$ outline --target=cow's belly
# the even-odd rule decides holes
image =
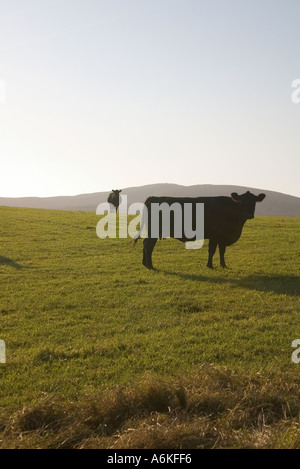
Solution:
[[[207,239],[214,239],[219,242],[221,242],[226,246],[228,246],[237,242],[241,235],[242,229],[240,228],[233,229],[229,230],[219,229],[212,229],[208,226],[209,227],[205,227],[204,234],[204,238]]]

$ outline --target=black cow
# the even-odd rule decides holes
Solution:
[[[209,253],[207,267],[213,268],[213,259],[217,246],[219,246],[220,260],[220,264],[223,268],[227,267],[224,258],[226,247],[235,243],[240,237],[246,220],[254,218],[254,214],[256,202],[260,202],[266,197],[265,194],[254,195],[248,191],[244,194],[240,195],[232,192],[231,197],[220,196],[216,197],[179,198],[175,197],[149,197],[145,203],[148,212],[148,232],[149,236],[144,239],[143,246],[143,265],[149,269],[153,269],[152,260],[152,253],[158,238],[164,237],[160,229],[159,236],[151,237],[151,203],[159,204],[166,203],[170,206],[175,203],[179,203],[183,209],[186,203],[192,204],[193,227],[195,224],[195,208],[197,203],[204,203],[204,239],[209,239]],[[184,231],[182,231],[182,237],[175,236],[174,227],[170,227],[170,236],[184,242],[193,240],[185,237]],[[139,235],[135,238],[134,245],[141,236],[141,230]],[[174,223],[174,216],[170,218],[170,224]],[[146,222],[143,220],[142,225]]]
[[[122,190],[112,190],[112,191],[109,195],[107,201],[111,204],[116,208],[116,212],[118,212],[118,208],[120,204],[121,200],[120,192],[122,192]]]

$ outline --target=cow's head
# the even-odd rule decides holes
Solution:
[[[119,195],[120,192],[122,192],[122,190],[112,190],[112,191],[115,195]]]
[[[233,201],[240,205],[243,217],[246,219],[250,219],[254,218],[254,214],[256,203],[257,202],[261,202],[266,196],[266,195],[262,193],[257,196],[248,191],[245,194],[239,195],[236,193],[232,193],[231,196]]]

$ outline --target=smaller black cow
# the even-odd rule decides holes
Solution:
[[[118,208],[120,204],[121,200],[120,192],[121,194],[122,190],[121,190],[112,190],[112,191],[109,195],[107,201],[111,204],[116,208],[116,212],[118,212]]]
[[[195,208],[197,203],[204,204],[204,239],[209,239],[209,253],[207,267],[213,268],[213,257],[218,245],[220,256],[220,264],[223,268],[227,267],[224,258],[226,247],[235,243],[240,238],[244,224],[249,219],[254,218],[256,202],[260,202],[266,197],[264,193],[256,196],[248,191],[244,194],[240,195],[236,193],[232,193],[230,197],[221,196],[217,197],[198,197],[194,198],[172,197],[150,197],[146,200],[147,214],[148,237],[145,238],[143,244],[143,265],[149,269],[153,269],[152,260],[152,253],[158,238],[164,237],[159,230],[159,235],[155,237],[151,237],[151,204],[167,204],[170,208],[174,204],[180,204],[183,213],[185,204],[192,204],[193,222],[195,226],[196,220],[194,216],[196,212]],[[170,236],[184,242],[194,240],[186,238],[182,230],[182,236],[178,237],[174,235],[174,217],[170,217]],[[135,244],[141,236],[137,236],[134,242]]]

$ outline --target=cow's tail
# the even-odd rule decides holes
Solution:
[[[138,242],[138,241],[140,238],[141,237],[139,233],[132,241],[133,247],[135,247]]]
[[[134,247],[137,245],[138,241],[142,236],[142,233],[145,227],[147,228],[147,214],[143,210],[142,218],[139,231],[135,237],[132,241],[133,247]],[[143,237],[145,237],[144,235]]]
[[[142,220],[141,225],[139,231],[135,237],[133,239],[131,243],[133,244],[133,248],[134,247],[136,246],[138,242],[141,237],[142,232],[143,228],[143,217]]]

